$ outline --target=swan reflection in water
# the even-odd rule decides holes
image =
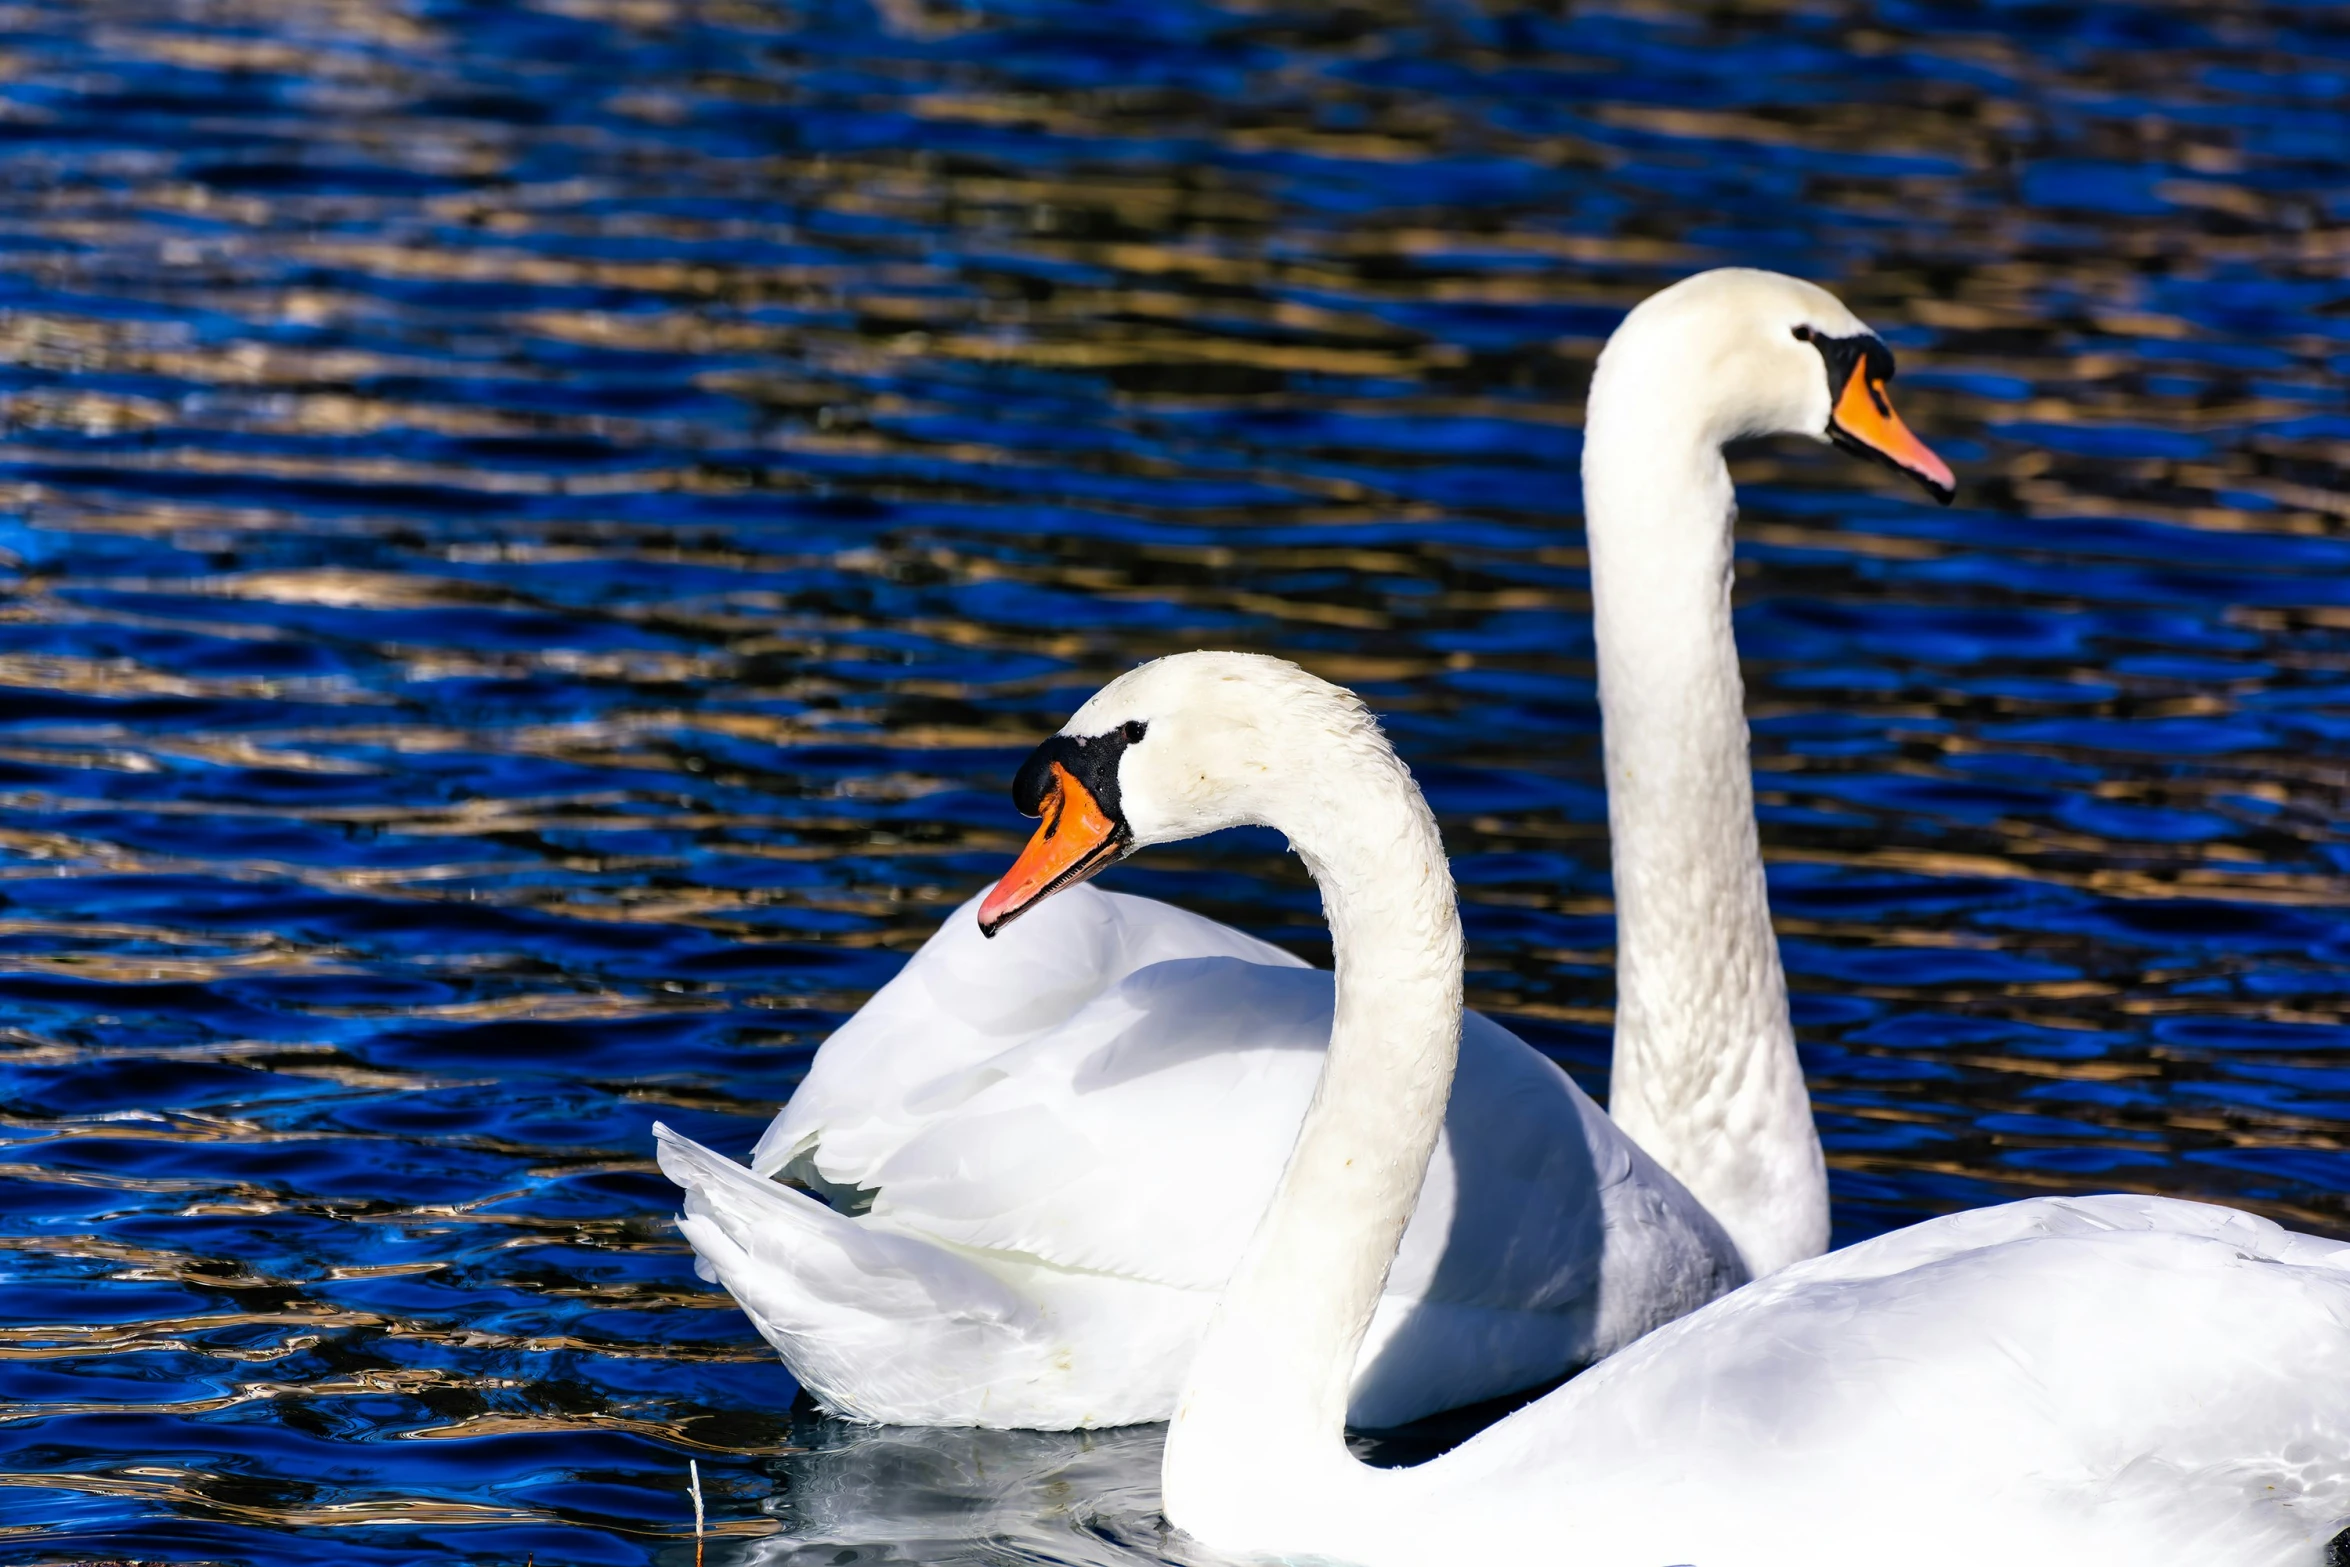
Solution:
[[[1079,1432],[866,1426],[824,1417],[803,1406],[791,1433],[797,1450],[776,1461],[782,1488],[770,1506],[781,1531],[712,1561],[760,1567],[846,1567],[852,1563],[907,1562],[932,1567],[996,1567],[1039,1563],[1070,1567],[1230,1567],[1230,1561],[1167,1527],[1160,1514],[1160,1464],[1166,1427],[1158,1423]],[[1350,1433],[1350,1447],[1364,1461],[1387,1465],[1416,1463],[1456,1444],[1536,1391],[1388,1431]]]
[[[782,1531],[756,1543],[739,1561],[765,1567],[831,1567],[851,1562],[919,1562],[935,1567],[1032,1562],[1088,1567],[1135,1567],[1142,1563],[1222,1564],[1164,1525],[1159,1512],[1159,1467],[1165,1428],[1158,1425],[1067,1432],[863,1426],[810,1417],[794,1433],[807,1448],[780,1460],[784,1488],[772,1506]]]

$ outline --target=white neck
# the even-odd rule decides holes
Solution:
[[[1163,1474],[1165,1516],[1204,1541],[1265,1549],[1295,1533],[1303,1549],[1328,1538],[1343,1495],[1375,1486],[1381,1473],[1358,1465],[1345,1448],[1343,1432],[1351,1372],[1441,1129],[1457,1056],[1461,1017],[1462,941],[1453,884],[1433,817],[1402,764],[1382,746],[1378,757],[1357,748],[1319,772],[1347,780],[1341,798],[1300,801],[1296,815],[1270,823],[1286,832],[1320,885],[1335,950],[1336,1001],[1330,1049],[1284,1176],[1195,1356],[1167,1436]]]
[[[1612,1119],[1707,1205],[1757,1276],[1826,1249],[1828,1217],[1824,1164],[1795,1047],[1759,850],[1741,680],[1731,621],[1733,488],[1698,387],[1665,382],[1656,367],[1686,366],[1685,355],[1647,352],[1630,327],[1612,340],[1594,379],[1586,423],[1583,468],[1618,932],[1617,1001],[1610,1107]]]

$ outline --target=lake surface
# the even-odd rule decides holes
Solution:
[[[1845,1239],[2018,1194],[2124,1188],[2205,1196],[2350,1234],[2350,408],[2350,13],[2328,5],[1653,5],[580,0],[54,0],[0,5],[0,1544],[11,1561],[688,1563],[687,1459],[708,1488],[714,1563],[1147,1561],[1177,1550],[1152,1517],[1156,1436],[867,1432],[823,1420],[673,1235],[650,1122],[744,1154],[821,1039],[1025,838],[1004,788],[1028,746],[1132,661],[1199,645],[1274,650],[1365,692],[1422,776],[1458,860],[1476,1001],[1603,1090],[1612,940],[1576,466],[1582,388],[1603,335],[1642,294],[1708,264],[1766,264],[1829,282],[1900,351],[1902,410],[1962,475],[1951,510],[1802,441],[1742,457],[1740,620],[1774,898]],[[1311,886],[1266,834],[1161,850],[1111,876],[1327,958]]]

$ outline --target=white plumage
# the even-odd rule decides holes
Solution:
[[[2106,1567],[2322,1567],[2326,1544],[2350,1519],[2350,1250],[2235,1211],[2157,1197],[2048,1198],[1948,1216],[1787,1268],[1655,1333],[1427,1466],[1401,1472],[1362,1469],[1317,1486],[1336,1454],[1252,1454],[1250,1486],[1284,1515],[1209,1541],[1225,1550],[1300,1550],[1369,1567],[1468,1559],[1599,1567],[1732,1564],[1744,1567]]]
[[[1077,887],[985,940],[967,904],[823,1049],[809,1077],[745,1168],[662,1129],[662,1167],[688,1192],[684,1233],[814,1395],[841,1414],[885,1423],[1065,1427],[1164,1419],[1205,1320],[1269,1198],[1312,1091],[1332,1022],[1332,976],[1252,938],[1161,903]],[[1472,1015],[1447,1138],[1362,1357],[1354,1410],[1359,1424],[1388,1425],[1549,1380],[1704,1302],[1745,1277],[1728,1239],[1556,1066],[1494,1023]],[[789,1167],[828,1186],[853,1217],[769,1178]]]
[[[1434,822],[1417,790],[1352,698],[1284,664],[1226,654],[1191,654],[1149,665],[1111,684],[1072,723],[1090,734],[1147,718],[1149,735],[1121,763],[1125,818],[1140,845],[1254,821],[1286,832],[1321,886],[1337,961],[1336,1000],[1319,1077],[1275,1191],[1182,1381],[1162,1463],[1165,1516],[1205,1546],[1228,1554],[1399,1567],[1459,1559],[1590,1567],[1881,1567],[2061,1567],[2316,1567],[2350,1508],[2350,1248],[2217,1207],[2141,1196],[2047,1199],[1950,1216],[1778,1271],[1661,1328],[1428,1465],[1391,1471],[1358,1464],[1345,1445],[1348,1384],[1451,1110],[1455,1059],[1470,1059],[1460,1002],[1462,946],[1453,890]],[[1342,772],[1358,784],[1338,798],[1326,782]]]

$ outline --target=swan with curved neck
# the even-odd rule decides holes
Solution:
[[[1435,1461],[1408,1471],[1366,1467],[1345,1446],[1348,1380],[1442,1127],[1461,1032],[1462,934],[1435,821],[1408,773],[1354,697],[1276,659],[1188,653],[1143,666],[1105,687],[1024,768],[1019,793],[1043,820],[1020,861],[981,907],[991,929],[1132,850],[1246,823],[1283,831],[1319,883],[1336,953],[1337,1003],[1321,1074],[1286,1169],[1192,1363],[1167,1436],[1161,1481],[1167,1519],[1220,1551],[1398,1567],[1459,1559],[1624,1567],[1682,1563],[1822,1567],[2129,1562],[2134,1567],[2315,1567],[2350,1506],[2350,1249],[2228,1210],[2156,1198],[2045,1199],[1955,1215],[1783,1269],[1653,1333]]]
[[[1765,903],[1728,606],[1730,495],[1719,444],[1737,435],[1793,428],[1895,464],[1946,497],[1950,475],[1890,414],[1885,350],[1829,295],[1790,280],[1733,271],[1696,278],[1636,310],[1602,357],[1586,443],[1590,534],[1620,920],[1618,1034],[1612,1123],[1553,1064],[1487,1019],[1468,1013],[1458,1080],[1417,1207],[1353,1372],[1352,1419],[1388,1425],[1558,1378],[1737,1285],[1825,1246],[1826,1190]],[[1265,943],[1160,902],[1086,889],[1057,901],[996,942],[959,913],[819,1051],[808,1077],[744,1167],[660,1128],[662,1168],[688,1192],[682,1224],[706,1276],[724,1282],[818,1401],[848,1416],[887,1423],[1081,1427],[1166,1418],[1206,1321],[1294,1143],[1331,1029],[1332,981]],[[1063,738],[1059,761],[1106,789],[1115,737]],[[1021,799],[1040,809],[1046,773],[1031,772]]]

